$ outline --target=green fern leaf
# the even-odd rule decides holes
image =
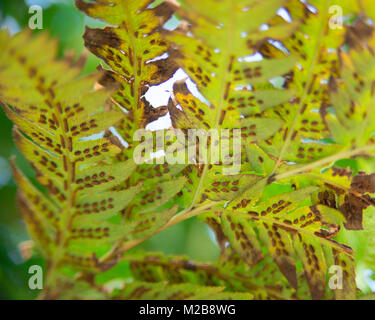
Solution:
[[[111,85],[115,82],[120,83],[121,87],[113,97],[117,104],[128,111],[123,122],[117,127],[122,137],[129,143],[133,143],[133,134],[138,128],[143,128],[150,122],[167,113],[167,108],[153,109],[144,98],[144,94],[149,86],[158,84],[168,79],[176,70],[176,67],[169,58],[158,60],[157,58],[169,52],[168,44],[160,35],[161,27],[173,13],[175,6],[172,2],[166,1],[156,7],[152,7],[152,1],[119,1],[101,1],[87,2],[83,0],[75,0],[77,7],[89,16],[103,20],[116,27],[107,27],[103,29],[95,29],[87,27],[84,36],[86,47],[92,52],[99,57],[111,68],[101,80],[101,84],[106,86]]]
[[[121,113],[103,111],[113,90],[106,89],[92,92],[93,87],[100,75],[84,77],[76,80],[80,70],[67,62],[54,60],[54,44],[43,35],[33,38],[27,33],[23,32],[10,39],[6,31],[0,33],[1,51],[5,59],[1,59],[1,79],[19,78],[12,87],[0,79],[0,99],[7,115],[15,123],[14,134],[16,145],[36,171],[37,181],[47,188],[46,192],[37,190],[13,163],[14,176],[19,187],[19,203],[32,237],[38,244],[49,262],[57,268],[64,263],[83,268],[103,268],[96,256],[97,246],[124,238],[135,228],[135,224],[125,224],[103,221],[122,211],[136,194],[136,188],[118,192],[110,190],[127,179],[135,169],[133,161],[112,164],[110,155],[116,155],[121,150],[104,139],[86,139],[93,134],[97,134],[111,126],[121,119]],[[51,49],[53,53],[34,53],[42,44]],[[91,214],[101,216],[93,218]],[[32,93],[27,95],[24,90]]]
[[[196,84],[206,101],[201,101],[191,94],[184,83],[176,83],[174,87],[174,104],[168,105],[174,127],[182,129],[192,128],[199,129],[229,129],[240,128],[242,137],[249,142],[261,141],[268,138],[282,126],[282,120],[256,117],[261,111],[284,102],[292,96],[291,92],[270,87],[267,91],[248,90],[246,86],[264,84],[271,78],[285,74],[294,66],[294,57],[249,63],[244,61],[244,57],[256,52],[249,43],[255,41],[259,42],[268,36],[267,30],[263,33],[258,28],[276,15],[276,11],[286,2],[282,1],[269,1],[265,2],[249,1],[232,2],[224,1],[216,4],[213,12],[211,4],[197,1],[184,1],[189,8],[178,13],[191,24],[190,30],[184,30],[184,24],[176,31],[167,35],[167,40],[176,44],[179,55],[175,59]],[[223,168],[219,165],[189,166],[183,173],[188,179],[188,184],[183,190],[183,196],[180,200],[186,207],[194,205],[204,199],[220,200],[233,198],[234,194],[238,195],[247,186],[254,183],[254,178],[238,175],[227,177],[225,182],[215,181],[219,176],[214,174]],[[272,30],[279,39],[286,37],[296,26],[285,23],[282,30],[286,33],[277,33],[276,28]],[[186,35],[186,31],[191,32],[193,36]],[[264,10],[265,14],[259,15],[258,12]],[[214,41],[211,34],[216,34]],[[182,106],[182,111],[175,106]],[[245,89],[239,90],[239,85]],[[220,11],[227,14],[220,15]],[[217,187],[221,184],[226,187]]]

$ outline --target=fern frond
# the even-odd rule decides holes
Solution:
[[[346,53],[342,51],[340,53],[340,59],[342,66],[341,79],[331,78],[330,85],[330,93],[334,111],[327,113],[325,118],[332,134],[334,140],[343,145],[349,147],[360,147],[372,144],[374,143],[373,132],[374,122],[373,107],[375,100],[375,58],[374,54],[375,42],[373,26],[367,25],[372,35],[365,45],[361,43],[359,38],[357,43],[353,43],[354,47]]]
[[[289,38],[282,42],[282,46],[269,42],[260,47],[260,52],[268,57],[277,56],[287,56],[292,55],[297,57],[297,62],[292,71],[285,79],[283,86],[295,92],[294,98],[284,104],[269,111],[271,115],[284,120],[284,127],[272,137],[259,145],[268,155],[276,158],[275,167],[271,173],[284,170],[283,165],[290,170],[290,163],[308,163],[326,157],[343,148],[339,145],[333,145],[324,141],[328,134],[326,126],[320,114],[325,107],[329,105],[328,82],[331,75],[335,76],[338,72],[338,59],[335,51],[343,42],[343,31],[330,29],[329,24],[330,20],[329,9],[332,3],[328,1],[315,0],[308,5],[298,1],[290,1],[285,8],[292,19],[301,22],[300,26]],[[282,19],[278,16],[273,24]]]
[[[183,1],[189,9],[182,9],[177,12],[192,25],[189,29],[184,28],[185,24],[167,36],[168,40],[176,45],[179,55],[175,59],[195,83],[205,100],[194,97],[183,83],[176,83],[174,87],[174,96],[175,104],[170,105],[169,109],[174,127],[182,129],[192,128],[208,130],[213,129],[240,129],[244,144],[264,140],[279,130],[283,120],[258,117],[263,110],[287,101],[292,96],[291,92],[268,86],[266,90],[254,90],[249,87],[267,83],[269,79],[285,74],[294,66],[294,57],[256,62],[246,62],[246,57],[256,53],[255,45],[273,34],[278,40],[288,36],[296,26],[296,24],[281,23],[276,26],[281,28],[261,32],[260,27],[276,15],[276,12],[286,1],[223,1],[215,3],[196,1]],[[206,198],[215,199],[229,199],[238,194],[247,186],[254,183],[254,178],[239,175],[222,177],[221,182],[216,174],[226,163],[219,165],[210,165],[190,166],[183,174],[188,177],[188,185],[184,188],[181,202],[186,206],[193,206]],[[251,170],[245,163],[243,171]],[[244,155],[240,160],[247,161]],[[175,105],[182,106],[181,111]]]
[[[312,194],[319,189],[315,187],[308,187],[299,190],[274,196],[266,200],[260,201],[254,205],[238,205],[232,208],[236,211],[225,211],[219,212],[224,234],[228,239],[232,247],[251,265],[257,261],[248,258],[261,255],[261,244],[265,245],[268,253],[272,256],[282,272],[296,290],[297,288],[296,256],[300,258],[304,267],[305,274],[310,286],[310,290],[313,298],[319,299],[324,296],[325,288],[327,267],[325,261],[325,254],[332,255],[332,250],[349,255],[353,253],[349,247],[340,244],[331,239],[331,235],[326,231],[327,223],[324,218],[325,213],[323,208],[312,207],[309,201]],[[327,253],[322,249],[327,246]],[[259,234],[258,238],[253,227]],[[340,217],[340,212],[336,216]]]
[[[76,0],[76,6],[90,17],[97,18],[107,22],[112,25],[99,30],[87,27],[84,35],[85,45],[90,51],[99,57],[111,68],[99,82],[106,87],[116,82],[121,84],[120,89],[112,96],[119,106],[127,111],[123,122],[117,126],[120,134],[128,143],[132,144],[134,132],[167,113],[167,107],[162,107],[155,109],[145,100],[144,95],[149,86],[160,84],[168,79],[177,70],[171,59],[163,57],[169,53],[169,47],[167,43],[161,36],[162,26],[171,16],[175,10],[175,6],[172,2],[166,1],[157,6],[152,7],[153,1],[144,0],[140,1],[125,1],[119,0],[89,2],[82,0]]]
[[[110,189],[126,180],[136,168],[132,160],[121,163],[113,163],[113,156],[122,151],[106,139],[92,137],[113,125],[122,118],[122,112],[104,110],[114,89],[105,89],[93,91],[94,84],[101,75],[77,77],[81,70],[64,61],[54,61],[55,43],[43,35],[31,38],[29,33],[23,32],[11,38],[4,30],[0,34],[0,42],[2,58],[0,64],[0,100],[7,115],[14,123],[14,137],[16,145],[36,171],[36,179],[46,190],[41,191],[32,185],[28,178],[13,164],[14,176],[19,187],[19,206],[24,216],[33,239],[38,243],[48,262],[52,273],[62,265],[72,265],[79,268],[90,269],[106,268],[98,262],[97,256],[106,241],[112,242],[129,235],[136,225],[104,221],[122,211],[136,195],[139,187],[117,192]],[[10,87],[8,80],[18,78]],[[40,52],[40,46],[51,49]]]
[[[105,62],[112,69],[104,71],[104,75],[98,82],[105,87],[119,85],[121,87],[111,96],[116,106],[125,112],[123,121],[116,124],[116,129],[128,145],[125,148],[120,142],[116,143],[121,147],[122,151],[116,158],[119,163],[132,158],[136,148],[139,144],[134,138],[136,131],[145,128],[147,124],[168,113],[167,107],[153,108],[144,96],[149,87],[165,81],[176,71],[177,65],[167,56],[174,54],[165,39],[161,37],[163,24],[170,18],[174,11],[176,4],[166,1],[157,6],[153,6],[153,1],[102,1],[88,2],[81,0],[76,0],[77,7],[91,17],[102,19],[112,25],[101,29],[94,29],[87,27],[84,36],[86,47]],[[138,226],[134,232],[134,238],[148,237],[171,218],[178,208],[162,208],[163,212],[159,212],[156,216],[151,213],[169,202],[173,199],[183,186],[185,179],[176,177],[183,167],[164,164],[156,165],[152,163],[138,164],[129,180],[116,187],[116,190],[126,189],[130,186],[136,186],[141,183],[143,188],[132,201],[127,210],[123,210],[123,217],[130,223],[135,222]],[[110,139],[117,140],[111,133],[107,133]],[[173,179],[177,179],[173,185],[169,181]]]

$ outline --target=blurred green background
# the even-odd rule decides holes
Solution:
[[[0,274],[0,299],[34,299],[38,294],[37,290],[32,291],[28,287],[28,269],[30,265],[37,264],[44,265],[42,258],[38,256],[34,256],[25,263],[18,249],[19,243],[28,239],[25,226],[15,205],[16,187],[12,179],[8,160],[12,154],[17,156],[17,162],[28,175],[32,178],[33,172],[16,149],[12,141],[11,130],[12,124],[0,110]],[[27,27],[30,16],[29,7],[35,4],[43,6],[43,32],[48,32],[59,41],[59,55],[62,56],[72,50],[78,55],[84,51],[82,36],[86,24],[93,26],[101,26],[101,22],[93,20],[85,16],[74,7],[73,0],[0,0],[0,28],[7,28],[11,33],[15,33]],[[212,261],[217,258],[219,251],[212,234],[207,227],[195,219],[192,219],[167,230],[144,243],[142,247],[147,250],[160,251],[170,254],[187,254],[193,259],[204,261]],[[375,266],[375,211],[373,208],[368,210],[365,216],[365,225],[369,230],[358,232],[344,231],[339,240],[351,246],[356,251],[358,283],[359,287],[365,292],[375,291],[375,281],[371,279]],[[339,165],[344,167],[349,166],[355,171],[362,170],[369,172],[375,172],[375,159],[340,161]],[[83,73],[94,72],[100,61],[90,53]],[[126,265],[120,264],[112,272],[116,273],[125,271]],[[279,187],[279,192],[283,189]]]
[[[0,259],[0,299],[32,299],[38,295],[38,290],[29,290],[28,285],[28,269],[30,265],[37,264],[43,265],[44,261],[40,257],[36,256],[25,262],[20,253],[18,247],[19,243],[29,239],[25,226],[15,205],[16,187],[12,178],[8,161],[11,155],[17,155],[17,162],[28,175],[32,176],[33,172],[16,149],[12,141],[11,129],[12,125],[1,109],[0,114]],[[0,0],[0,28],[7,28],[13,34],[28,27],[29,18],[33,15],[28,13],[30,5],[40,5],[43,9],[43,32],[47,32],[59,40],[59,55],[62,56],[73,49],[77,56],[84,51],[82,35],[86,24],[93,26],[102,26],[101,22],[89,18],[75,8],[73,0]],[[165,231],[143,244],[143,248],[147,250],[160,251],[172,254],[188,254],[191,258],[204,261],[214,261],[218,255],[219,251],[208,229],[196,220],[191,220]],[[93,55],[89,54],[83,73],[94,72],[100,61]],[[36,30],[32,32],[42,32]],[[123,268],[127,266],[118,266]]]

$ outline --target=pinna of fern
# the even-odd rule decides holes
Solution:
[[[133,160],[115,163],[113,159],[121,150],[104,138],[92,138],[94,134],[104,131],[121,119],[124,114],[120,111],[106,111],[110,95],[116,88],[93,91],[94,83],[100,78],[100,74],[77,78],[81,69],[65,61],[55,62],[56,43],[41,35],[31,39],[29,33],[23,32],[11,38],[6,31],[2,31],[0,39],[1,43],[1,82],[0,97],[5,113],[14,123],[14,138],[17,146],[36,171],[36,178],[42,189],[35,187],[23,173],[13,164],[14,176],[19,187],[18,203],[30,233],[47,259],[51,284],[58,268],[70,265],[81,270],[106,270],[110,265],[99,262],[99,256],[110,249],[111,245],[118,240],[128,237],[138,229],[135,223],[122,223],[118,215],[141,190],[141,184],[120,191],[112,190],[115,186],[126,181],[135,169]],[[11,86],[8,79],[17,79]],[[42,46],[47,49],[42,52],[38,49]]]
[[[95,29],[87,27],[84,35],[85,45],[90,51],[102,59],[111,69],[105,71],[104,76],[99,82],[105,86],[111,85],[115,82],[120,84],[120,88],[112,96],[113,100],[127,112],[122,121],[116,127],[122,137],[132,146],[133,142],[133,135],[136,130],[144,127],[149,123],[156,120],[167,113],[167,107],[152,108],[145,98],[144,94],[150,86],[157,85],[167,80],[176,71],[177,66],[170,58],[169,46],[161,36],[163,24],[170,18],[174,11],[176,4],[171,1],[165,1],[157,6],[152,6],[154,1],[99,1],[89,2],[82,0],[75,0],[76,7],[89,16],[100,19],[112,25],[101,29]],[[128,156],[132,158],[131,147]]]
[[[115,124],[117,131],[125,142],[126,146],[121,143],[108,131],[106,135],[122,149],[114,161],[121,162],[133,158],[134,151],[139,142],[134,139],[136,132],[167,113],[167,107],[153,108],[145,98],[145,94],[150,86],[157,85],[168,79],[176,70],[177,66],[169,57],[172,53],[167,43],[161,36],[163,23],[168,20],[175,10],[175,4],[171,1],[166,1],[157,6],[153,6],[153,1],[100,1],[89,2],[81,0],[76,0],[76,6],[86,14],[91,17],[103,20],[112,25],[101,29],[94,29],[87,27],[83,36],[87,49],[102,59],[110,69],[100,68],[104,73],[98,82],[105,87],[119,87],[112,95],[113,109],[124,111],[123,119]],[[137,221],[138,225],[133,235],[134,240],[148,236],[168,222],[176,213],[175,207],[156,217],[152,215],[152,211],[169,202],[180,190],[186,181],[184,177],[176,177],[183,167],[162,165],[137,164],[136,168],[128,181],[116,186],[117,190],[126,189],[131,186],[143,185],[142,189],[122,213],[124,219],[130,222]],[[118,250],[115,246],[113,252]],[[110,254],[106,259],[111,259]]]

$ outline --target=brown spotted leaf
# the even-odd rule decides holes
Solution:
[[[335,2],[323,0],[314,0],[307,4],[297,1],[291,1],[284,7],[292,22],[301,22],[300,27],[296,29],[289,38],[282,41],[282,45],[274,41],[264,42],[259,48],[260,52],[268,59],[275,57],[279,58],[292,55],[296,57],[297,62],[290,73],[280,80],[279,85],[294,92],[294,97],[280,106],[265,111],[266,115],[284,120],[284,126],[273,136],[259,145],[267,154],[277,159],[274,171],[278,170],[280,165],[285,164],[285,168],[301,163],[309,163],[318,159],[326,157],[340,150],[342,146],[323,141],[328,135],[327,127],[321,116],[330,104],[328,90],[328,83],[331,75],[338,75],[339,61],[335,50],[343,43],[344,31],[330,28],[331,15],[329,13],[329,7]],[[273,26],[285,19],[278,15],[269,25]]]
[[[125,209],[137,192],[137,187],[117,192],[110,189],[127,180],[136,167],[132,160],[120,163],[114,163],[112,158],[122,150],[105,138],[100,138],[100,133],[121,120],[123,112],[117,111],[104,111],[108,107],[110,95],[114,90],[109,88],[93,91],[94,85],[101,74],[92,75],[76,78],[82,69],[63,60],[55,62],[56,44],[43,34],[32,38],[28,32],[22,32],[11,38],[5,30],[0,35],[0,46],[2,57],[0,64],[0,99],[6,114],[14,123],[13,133],[16,146],[29,162],[36,172],[36,179],[39,185],[35,186],[21,173],[13,162],[13,173],[19,188],[19,205],[31,236],[45,255],[49,263],[59,266],[65,263],[79,267],[97,268],[101,264],[95,255],[96,249],[107,242],[112,243],[129,236],[135,225],[126,222],[106,221]],[[18,79],[11,87],[5,80]],[[68,255],[71,250],[81,252],[76,255]],[[37,53],[41,46],[46,49]]]
[[[324,296],[325,290],[327,269],[323,253],[322,246],[342,252],[345,256],[352,253],[351,249],[332,240],[330,235],[326,230],[327,224],[319,211],[315,208],[306,206],[306,201],[310,202],[310,197],[319,189],[315,187],[307,187],[299,190],[274,196],[266,200],[255,201],[251,200],[241,204],[246,198],[233,207],[233,211],[224,211],[221,215],[222,228],[233,248],[246,262],[251,261],[243,257],[249,255],[255,248],[259,248],[258,241],[266,246],[270,255],[271,255],[283,274],[289,281],[296,290],[298,285],[297,280],[296,264],[297,258],[301,260],[312,297],[317,300]],[[233,235],[228,234],[228,229],[232,231]],[[241,221],[241,226],[237,225],[237,221]],[[259,241],[255,235],[259,233]],[[231,225],[225,222],[229,220]]]
[[[247,62],[245,58],[257,52],[254,48],[249,48],[248,41],[260,41],[270,36],[269,32],[261,30],[261,26],[276,16],[277,10],[288,2],[283,0],[261,1],[222,1],[215,3],[215,10],[210,2],[190,0],[184,2],[187,9],[179,9],[178,12],[187,23],[183,22],[175,31],[167,34],[166,39],[174,44],[178,53],[174,58],[194,82],[202,95],[199,99],[190,92],[183,80],[174,84],[173,101],[168,106],[174,128],[186,129],[193,128],[208,131],[212,129],[220,132],[220,129],[239,129],[242,142],[240,148],[247,144],[262,141],[270,137],[282,127],[283,119],[260,117],[261,112],[285,102],[293,96],[292,92],[274,87],[269,83],[270,79],[287,74],[293,67],[296,60],[292,56],[269,60]],[[183,172],[188,178],[188,184],[182,191],[181,201],[184,205],[195,204],[205,199],[228,199],[239,194],[244,185],[252,185],[257,179],[253,177],[228,177],[225,182],[230,187],[208,186],[218,180],[218,172],[222,171],[226,163],[225,158],[217,165],[207,165],[195,157],[195,166],[191,165]],[[297,25],[283,22],[279,33],[273,28],[273,34],[278,40],[287,37]],[[241,162],[243,172],[250,169],[245,151],[239,159],[228,159],[227,164],[233,166]],[[263,89],[258,91],[254,88],[261,85]],[[230,186],[235,181],[237,186]],[[235,193],[229,193],[235,188]],[[220,190],[228,194],[221,194]],[[210,140],[216,139],[213,135]],[[212,34],[216,35],[214,40]]]
[[[131,143],[134,131],[140,128],[144,128],[148,123],[167,113],[166,107],[157,109],[153,109],[143,97],[149,86],[159,84],[167,80],[176,70],[175,64],[169,59],[164,57],[169,51],[168,43],[161,36],[162,26],[171,16],[176,8],[176,4],[171,1],[166,1],[155,7],[152,0],[134,0],[128,1],[116,0],[96,1],[90,2],[83,0],[75,0],[76,6],[86,14],[91,17],[103,20],[111,25],[101,29],[87,27],[84,35],[85,45],[90,51],[99,57],[110,67],[100,81],[102,85],[107,86],[116,83],[120,84],[120,88],[113,96],[114,101],[122,108],[128,111],[123,122],[118,126],[119,132],[125,140]]]

